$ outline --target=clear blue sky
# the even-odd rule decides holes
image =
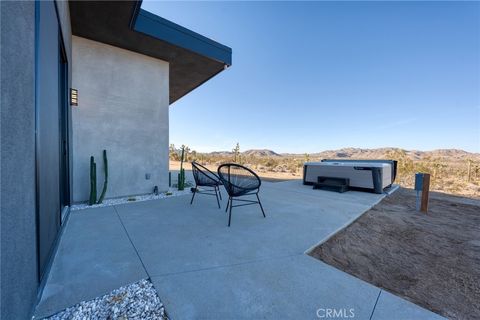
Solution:
[[[238,141],[241,149],[266,148],[279,152],[309,153],[344,147],[398,147],[408,149],[429,150],[441,148],[457,148],[480,153],[480,2],[193,2],[166,2],[144,1],[143,8],[228,46],[233,49],[233,66],[170,106],[170,142],[178,145],[185,144],[198,151],[231,150]]]

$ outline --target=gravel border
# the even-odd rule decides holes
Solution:
[[[133,320],[148,319],[152,319],[169,320],[164,307],[152,283],[148,279],[144,279],[132,284],[116,289],[105,295],[89,301],[84,301],[72,307],[66,309],[56,314],[44,319],[53,320],[80,320],[91,319],[100,320],[113,319],[124,320],[129,319]]]
[[[106,207],[110,206],[123,204],[127,203],[147,201],[167,198],[170,197],[181,196],[186,195],[191,193],[190,187],[185,187],[185,190],[181,191],[171,188],[167,192],[161,193],[157,195],[153,194],[140,195],[134,196],[130,196],[118,198],[113,198],[104,200],[101,204],[88,205],[88,203],[73,204],[70,208],[71,211],[75,211],[87,209],[92,208]]]

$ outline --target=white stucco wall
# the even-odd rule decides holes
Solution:
[[[89,159],[92,154],[97,164],[97,194],[100,195],[103,184],[103,169],[102,150],[107,149],[109,168],[109,180],[106,198],[149,193],[156,184],[162,192],[168,188],[168,146],[169,123],[168,119],[169,97],[169,66],[167,62],[101,43],[74,36],[72,40],[72,87],[78,90],[79,106],[72,106],[73,162],[73,202],[88,200],[90,190]],[[151,175],[150,181],[145,178],[147,173]]]

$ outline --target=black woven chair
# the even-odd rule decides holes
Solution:
[[[261,181],[257,174],[248,168],[234,163],[222,164],[218,169],[218,175],[226,190],[229,197],[227,204],[226,211],[229,209],[229,213],[228,226],[230,226],[232,208],[235,207],[255,204],[259,204],[264,217],[266,217],[258,195]],[[258,200],[236,199],[239,197],[250,195],[255,195]],[[237,205],[233,205],[233,201],[245,202]]]
[[[192,170],[196,186],[192,189],[193,193],[191,203],[192,205],[196,193],[211,195],[215,195],[217,200],[218,207],[220,208],[219,196],[222,200],[220,190],[220,186],[222,183],[217,175],[205,167],[196,162],[192,162]],[[214,194],[211,189],[207,191],[201,191],[197,188],[200,187],[213,188]]]

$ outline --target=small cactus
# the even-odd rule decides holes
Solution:
[[[106,150],[103,150],[104,171],[104,182],[102,192],[98,201],[97,204],[101,204],[105,196],[107,190],[108,182],[108,162]]]
[[[96,183],[96,163],[94,162],[94,158],[92,155],[90,158],[90,190],[89,205],[92,205],[96,203],[97,196]]]
[[[185,170],[182,168],[179,173],[178,176],[178,190],[180,191],[184,190],[185,184]]]
[[[181,162],[179,175],[178,173],[178,181],[177,186],[179,191],[180,191],[184,190],[185,182],[185,171],[183,168],[184,154],[185,150],[185,146],[182,145]]]

